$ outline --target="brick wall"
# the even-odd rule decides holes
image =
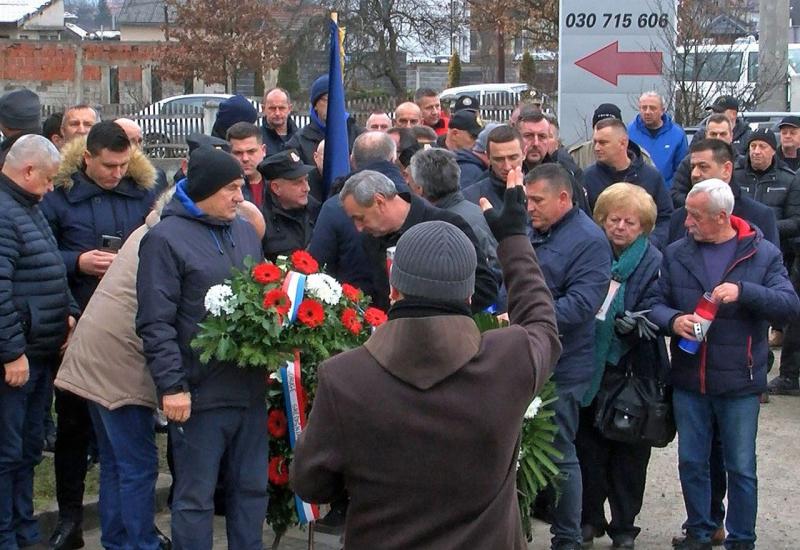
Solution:
[[[111,67],[117,67],[120,103],[132,103],[139,101],[146,95],[142,89],[142,75],[144,69],[154,65],[157,44],[90,41],[74,42],[49,42],[0,40],[0,92],[24,86],[38,92],[43,104],[66,105],[82,102],[93,104],[108,103],[111,84]],[[184,92],[182,84],[163,82],[163,97]]]

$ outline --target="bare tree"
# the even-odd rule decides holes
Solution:
[[[747,7],[743,2],[735,0],[722,0],[715,2],[704,0],[680,0],[677,11],[677,29],[670,25],[663,27],[660,47],[670,54],[673,60],[672,66],[666,68],[664,77],[667,90],[672,90],[673,108],[676,122],[685,125],[695,124],[707,115],[706,107],[719,95],[734,95],[746,109],[757,105],[765,90],[786,81],[787,75],[774,71],[760,76],[757,71],[758,52],[747,51],[747,39],[734,41],[735,35],[728,33],[713,33],[715,28],[740,29],[740,34],[746,34]],[[666,10],[668,2],[656,1],[655,6],[663,4]]]
[[[182,0],[165,0],[169,10],[175,13],[175,19],[167,23],[169,41],[160,48],[160,73],[166,77],[178,81],[193,77],[201,78],[210,83],[222,83],[230,92],[237,72],[248,69],[263,72],[277,68],[294,43],[290,30],[296,27],[299,19],[310,12],[317,12],[320,8],[309,8],[300,0],[195,0],[189,2]]]

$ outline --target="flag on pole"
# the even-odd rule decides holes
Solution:
[[[349,115],[346,111],[343,78],[343,52],[342,35],[336,20],[336,14],[332,12],[330,24],[330,50],[328,103],[326,120],[323,174],[323,189],[326,197],[333,181],[337,178],[346,175],[350,172],[347,121]]]

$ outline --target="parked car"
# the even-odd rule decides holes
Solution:
[[[482,106],[489,104],[486,99],[494,99],[495,96],[506,94],[517,97],[524,92],[528,90],[528,85],[524,83],[483,83],[485,84],[469,85],[456,87],[447,89],[441,92],[440,97],[440,101],[454,103],[459,97],[468,96],[478,100]]]
[[[184,144],[187,137],[194,133],[209,133],[212,128],[205,128],[204,109],[207,103],[218,103],[233,96],[230,94],[192,94],[175,96],[163,99],[152,104],[131,116],[142,128],[144,144],[150,154],[157,156],[167,155],[169,147],[157,147],[163,144]]]

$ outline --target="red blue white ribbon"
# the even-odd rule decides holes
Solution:
[[[306,277],[306,275],[293,271],[289,271],[286,276],[281,289],[289,296],[291,304],[286,320],[286,324],[290,324],[295,321],[300,304],[303,300]]]
[[[280,373],[287,418],[290,443],[291,449],[295,448],[296,442],[306,424],[305,410],[307,403],[307,397],[302,386],[300,357],[299,351],[295,351],[294,360],[286,362],[286,366],[280,368]],[[319,506],[305,502],[295,494],[295,502],[298,516],[300,523],[307,523],[320,519]]]

